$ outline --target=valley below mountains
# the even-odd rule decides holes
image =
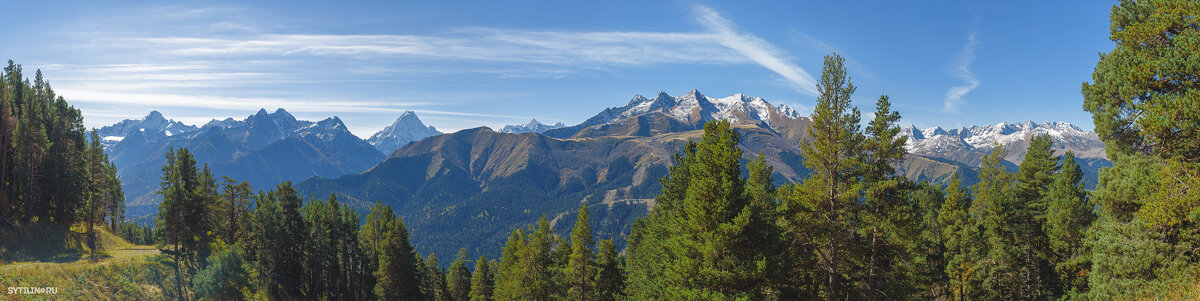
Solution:
[[[495,259],[511,231],[545,216],[561,236],[567,233],[581,204],[591,209],[591,223],[598,239],[612,238],[622,250],[633,222],[651,210],[672,159],[687,141],[700,137],[705,121],[728,119],[740,134],[744,165],[761,153],[773,168],[776,184],[800,180],[806,175],[801,148],[810,120],[789,107],[741,94],[712,99],[695,90],[676,97],[661,91],[653,97],[635,96],[623,106],[608,108],[577,125],[529,123],[496,130],[480,127],[444,134],[422,123],[413,111],[402,114],[396,122],[365,140],[350,133],[338,116],[315,122],[297,120],[281,108],[272,113],[262,110],[241,120],[214,120],[200,127],[185,125],[153,112],[141,120],[128,120],[100,129],[106,150],[115,163],[126,189],[129,216],[152,216],[161,197],[155,194],[166,150],[188,146],[200,164],[208,164],[217,177],[226,176],[251,183],[255,190],[267,190],[282,181],[294,181],[302,194],[323,198],[331,194],[363,215],[375,201],[390,205],[406,222],[418,252],[449,259],[460,248]],[[1008,150],[1007,164],[1015,171],[1033,134],[1050,134],[1057,152],[1073,151],[1084,169],[1087,185],[1094,186],[1099,168],[1110,165],[1097,135],[1061,121],[1038,124],[1029,121],[945,130],[938,127],[922,130],[911,126],[903,129],[909,153],[896,170],[910,179],[946,182],[957,171],[968,185],[973,183],[980,159],[998,144]]]

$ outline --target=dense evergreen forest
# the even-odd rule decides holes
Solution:
[[[38,73],[33,84],[21,79],[20,66],[10,63],[4,74],[0,165],[2,222],[16,228],[37,223],[106,224],[132,240],[156,243],[173,270],[168,295],[177,299],[218,300],[266,299],[275,300],[808,300],[998,300],[1195,298],[1200,277],[1200,103],[1200,3],[1188,0],[1123,1],[1111,11],[1114,51],[1101,55],[1090,83],[1083,83],[1084,109],[1089,112],[1115,166],[1102,170],[1096,190],[1085,191],[1082,172],[1072,153],[1054,154],[1049,136],[1034,137],[1016,173],[1004,167],[1005,148],[997,146],[984,160],[974,185],[963,186],[956,175],[947,186],[912,181],[896,174],[894,167],[906,153],[898,122],[901,118],[886,95],[878,96],[870,121],[851,102],[855,90],[841,56],[827,55],[818,86],[820,92],[802,148],[808,177],[777,187],[761,154],[742,170],[738,131],[725,120],[706,123],[702,137],[688,143],[675,155],[651,213],[634,223],[627,250],[616,250],[612,240],[594,237],[587,206],[581,207],[569,236],[559,236],[546,219],[512,232],[496,260],[460,251],[446,270],[436,256],[416,253],[404,221],[387,206],[376,204],[364,218],[335,199],[300,195],[289,181],[257,193],[248,183],[215,175],[186,148],[168,150],[158,193],[163,197],[154,229],[120,225],[120,186],[94,137],[86,139],[79,112],[55,95]]]
[[[123,225],[124,197],[116,169],[102,149],[97,132],[84,130],[82,113],[57,95],[38,69],[32,82],[23,74],[22,66],[10,60],[0,75],[0,185],[0,237],[0,261],[35,257],[48,250],[27,247],[30,241],[40,241],[40,237],[24,237],[28,230],[50,228],[61,234],[73,223],[82,223],[86,230],[83,239],[71,239],[74,244],[85,243],[94,256],[96,249],[95,227],[130,228]]]

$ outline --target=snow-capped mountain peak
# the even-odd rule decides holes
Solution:
[[[648,99],[639,95],[635,96],[626,106],[607,110],[592,119],[599,117],[605,123],[624,118],[655,112],[663,113],[676,120],[687,123],[697,124],[708,120],[719,119],[728,119],[732,121],[761,122],[768,124],[772,123],[770,113],[774,111],[784,117],[793,119],[801,117],[794,109],[784,105],[774,106],[760,97],[753,97],[740,93],[721,98],[713,98],[707,97],[697,90],[692,90],[681,96],[673,97],[661,90],[654,99]]]
[[[152,140],[173,135],[188,133],[197,130],[197,126],[187,125],[181,122],[165,118],[161,113],[155,110],[150,112],[142,118],[137,120],[131,119],[124,120],[112,125],[103,127],[97,130],[102,139],[102,145],[107,149],[111,148],[128,136],[134,134],[140,135]]]
[[[913,125],[903,130],[900,134],[910,137],[905,148],[911,153],[938,157],[943,156],[953,150],[957,150],[959,154],[969,154],[977,159],[991,150],[993,146],[1000,145],[1008,151],[1006,160],[1016,163],[1021,161],[1031,139],[1038,135],[1049,135],[1054,143],[1054,148],[1060,151],[1072,150],[1080,157],[1103,157],[1104,144],[1100,141],[1098,135],[1065,122],[1056,122],[1038,123],[1028,120],[1021,123],[1012,123],[1002,122],[992,125],[962,127],[957,129],[945,130],[940,127],[932,127],[918,132]],[[953,158],[962,162],[962,158]]]
[[[563,123],[559,122],[552,125],[547,125],[539,122],[534,118],[529,121],[528,123],[515,125],[507,125],[499,131],[503,133],[525,133],[529,132],[542,133],[549,130],[565,127]]]
[[[406,111],[398,117],[394,123],[386,127],[373,135],[367,141],[377,149],[385,154],[390,154],[402,146],[411,142],[420,140],[430,136],[443,134],[433,127],[424,125],[414,111]]]
[[[643,116],[665,117],[669,120],[688,126],[699,128],[707,121],[725,119],[735,123],[755,125],[765,127],[784,134],[790,139],[799,139],[804,135],[803,128],[807,126],[808,121],[792,108],[785,105],[773,105],[761,97],[754,97],[740,93],[720,98],[714,98],[706,96],[697,90],[692,90],[680,96],[672,96],[664,91],[659,91],[653,99],[636,94],[625,106],[607,108],[580,124],[546,132],[549,137],[566,138],[581,133],[588,135],[607,132],[609,130],[583,131],[592,127],[619,124],[635,118],[642,120]],[[677,127],[677,125],[663,125],[663,127]]]

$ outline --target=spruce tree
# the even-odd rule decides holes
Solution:
[[[260,193],[256,198],[256,207],[252,214],[251,243],[256,267],[263,292],[271,299],[289,299],[304,298],[306,279],[304,265],[309,228],[301,210],[302,200],[289,181],[277,185],[275,190]]]
[[[452,262],[447,274],[447,282],[448,292],[451,297],[450,299],[456,301],[467,301],[470,299],[471,279],[471,273],[466,265],[467,257],[466,248],[461,248],[456,256],[455,260]]]
[[[977,214],[967,193],[963,188],[957,172],[952,176],[944,191],[945,195],[944,202],[939,209],[938,216],[938,221],[942,228],[942,238],[945,248],[945,274],[948,281],[948,296],[950,300],[967,300],[982,293],[980,288],[981,284],[979,271],[979,265],[983,256],[984,244],[980,236],[981,232],[978,219],[972,217]]]
[[[554,254],[559,245],[557,236],[553,231],[548,220],[543,215],[539,220],[536,229],[526,237],[527,240],[523,248],[519,250],[519,269],[524,272],[522,280],[524,287],[524,298],[535,300],[548,300],[562,298],[561,285],[558,280],[561,266],[558,266]]]
[[[485,256],[481,256],[477,261],[475,270],[471,277],[470,296],[469,301],[489,301],[493,300],[493,275],[491,271],[490,265]]]
[[[526,287],[524,281],[525,272],[520,263],[523,259],[522,254],[526,244],[526,237],[524,229],[518,228],[513,231],[503,247],[501,251],[501,258],[495,272],[495,284],[493,293],[496,300],[513,300],[522,298],[525,294]]]
[[[425,261],[425,276],[423,279],[424,294],[428,300],[439,301],[445,301],[450,300],[445,279],[445,273],[441,267],[438,258],[432,252]]]
[[[620,299],[625,285],[625,277],[622,267],[622,260],[615,247],[611,239],[606,239],[599,242],[599,250],[597,262],[597,272],[594,279],[595,287],[595,295],[594,300],[601,301],[614,301]]]
[[[1086,289],[1087,278],[1082,276],[1090,263],[1082,250],[1083,235],[1094,219],[1093,206],[1087,199],[1087,193],[1084,189],[1082,169],[1074,160],[1074,154],[1069,151],[1063,157],[1061,170],[1055,177],[1047,192],[1044,231],[1048,237],[1048,244],[1051,251],[1050,262],[1055,263],[1055,269],[1060,282],[1064,285],[1063,292],[1081,292]]]
[[[401,218],[394,215],[391,207],[377,202],[372,208],[360,233],[360,241],[366,251],[367,259],[375,269],[373,274],[375,279],[374,288],[375,297],[381,300],[416,300],[421,298],[421,283],[419,277],[419,270],[418,258],[409,241],[409,235],[405,225]]]
[[[592,238],[592,232],[589,224],[589,212],[586,205],[582,205],[578,212],[576,223],[572,231],[571,240],[571,251],[567,264],[563,273],[566,281],[567,291],[567,297],[574,300],[592,300],[594,293],[594,286],[593,279],[595,271],[594,255],[592,249],[594,242]]]
[[[940,186],[923,180],[910,195],[910,203],[917,208],[917,214],[912,217],[917,220],[915,226],[920,229],[911,246],[914,252],[910,261],[916,269],[910,280],[913,284],[913,288],[921,291],[920,298],[929,299],[949,299],[948,288],[949,281],[945,272],[947,266],[945,257],[946,249],[943,238],[944,228],[939,219],[939,215],[943,204],[946,203],[944,191]]]
[[[1007,151],[996,144],[990,153],[984,157],[979,173],[979,182],[971,188],[974,195],[973,211],[979,216],[988,251],[977,272],[982,273],[984,289],[981,295],[992,299],[1034,299],[1037,292],[1029,286],[1036,284],[1027,282],[1027,275],[1037,272],[1031,270],[1025,255],[1032,242],[1026,240],[1017,222],[1028,222],[1029,210],[1014,196],[1013,181],[1013,173],[1006,171],[1002,163]]]
[[[682,155],[676,155],[668,175],[662,179],[663,191],[656,199],[657,207],[647,216],[635,223],[630,241],[629,282],[628,290],[634,299],[684,299],[699,300],[741,298],[757,298],[773,289],[769,254],[758,248],[755,240],[761,233],[756,226],[764,224],[761,213],[757,214],[749,196],[745,192],[746,180],[741,177],[740,161],[743,152],[737,147],[739,136],[727,120],[708,122],[699,142],[687,142]]]
[[[300,210],[303,202],[299,194],[293,187],[290,181],[285,181],[277,186],[275,194],[278,198],[280,224],[281,228],[280,237],[274,238],[279,240],[278,249],[268,250],[277,256],[279,265],[276,271],[279,283],[284,296],[297,297],[301,296],[301,287],[303,279],[302,261],[308,229]]]
[[[1015,175],[1013,186],[1013,192],[1015,199],[1015,212],[1021,214],[1007,226],[1016,229],[1019,242],[1026,246],[1020,255],[1023,273],[1023,287],[1020,291],[1027,291],[1028,296],[1036,298],[1059,295],[1061,286],[1058,282],[1058,278],[1053,272],[1053,263],[1049,261],[1052,252],[1043,229],[1045,221],[1045,197],[1057,169],[1058,158],[1053,155],[1052,141],[1049,135],[1043,134],[1033,137],[1018,171]]]

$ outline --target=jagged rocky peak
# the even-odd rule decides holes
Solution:
[[[212,127],[227,128],[235,126],[240,122],[232,118],[227,118],[223,120],[214,119],[202,126],[206,128],[208,127]]]
[[[790,138],[798,138],[802,129],[806,123],[799,113],[792,108],[785,105],[773,105],[764,99],[740,93],[721,98],[707,97],[696,88],[680,96],[671,96],[664,90],[660,90],[652,100],[640,94],[633,97],[623,106],[607,108],[577,125],[546,131],[546,135],[557,138],[565,138],[573,136],[588,128],[623,122],[627,120],[657,113],[674,121],[694,127],[700,127],[706,122],[712,120],[726,119],[733,122],[767,127],[777,131],[787,132]]]
[[[910,124],[909,126],[901,129],[900,135],[907,136],[909,141],[914,141],[918,140],[925,139],[924,133],[915,126]]]
[[[268,123],[274,126],[278,131],[280,136],[286,136],[302,128],[312,125],[313,123],[309,121],[302,121],[298,120],[288,112],[282,108],[278,108],[272,113],[267,113],[266,108],[261,108],[255,114],[246,118],[243,122],[251,127],[260,128],[264,127],[269,128]]]
[[[158,111],[155,110],[150,112],[145,116],[139,119],[126,119],[112,125],[103,127],[97,130],[102,139],[102,143],[106,148],[114,146],[128,136],[136,134],[150,140],[162,139],[160,138],[191,132],[197,130],[197,126],[187,125],[181,122],[166,118]]]
[[[317,122],[316,126],[321,128],[330,129],[343,130],[347,130],[347,128],[341,119],[337,116],[334,116]]]
[[[937,127],[933,127],[920,131],[921,136],[909,134],[913,127],[905,129],[899,134],[911,137],[905,147],[911,153],[935,156],[944,151],[947,145],[966,145],[968,150],[986,151],[997,144],[1009,149],[1010,156],[1009,160],[1016,162],[1032,137],[1045,134],[1050,136],[1054,143],[1056,149],[1075,151],[1078,155],[1101,156],[1104,145],[1096,134],[1065,122],[1056,122],[1038,123],[1028,120],[1021,123],[1012,123],[1000,122],[996,124],[980,126],[976,125],[947,130]]]
[[[353,135],[338,116],[333,116],[317,122],[297,131],[297,135],[306,135],[311,134],[325,140],[329,140],[341,135]]]
[[[443,134],[432,126],[426,126],[419,118],[415,112],[409,110],[401,114],[394,123],[388,126],[371,136],[367,141],[377,149],[385,154],[390,154],[402,146],[411,142],[420,140],[430,136]]]
[[[143,117],[142,121],[145,122],[166,122],[166,120],[160,112],[156,110],[152,110],[147,116]]]
[[[534,118],[527,123],[515,125],[507,125],[499,131],[503,133],[526,133],[531,132],[538,133],[542,133],[549,130],[566,127],[562,122],[560,122],[550,125],[542,124]]]
[[[600,115],[607,113],[613,116],[609,121],[655,112],[661,112],[675,119],[686,122],[698,122],[715,119],[730,119],[736,121],[758,121],[770,123],[770,112],[775,111],[781,116],[794,119],[799,118],[799,114],[793,109],[785,105],[773,106],[761,97],[754,97],[741,93],[722,98],[711,98],[694,89],[679,97],[673,97],[661,90],[653,100],[649,100],[639,95],[634,97],[625,107],[608,109]],[[697,117],[701,119],[691,120]]]

